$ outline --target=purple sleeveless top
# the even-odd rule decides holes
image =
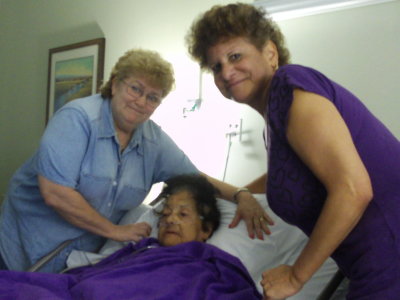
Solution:
[[[275,213],[289,223],[297,226],[310,236],[319,215],[327,195],[325,188],[289,146],[286,136],[288,114],[293,98],[293,89],[297,88],[318,94],[326,98],[335,105],[348,127],[357,150],[369,173],[372,183],[374,197],[358,224],[338,248],[332,256],[346,276],[350,279],[348,299],[400,299],[400,143],[378,119],[351,93],[316,70],[298,65],[287,65],[279,68],[272,80],[266,113],[267,130],[268,170],[267,196],[269,204]]]

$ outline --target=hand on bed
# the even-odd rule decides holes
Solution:
[[[272,225],[275,223],[273,221],[254,197],[249,193],[240,193],[237,198],[238,202],[236,213],[229,227],[232,228],[237,226],[241,219],[243,219],[246,225],[249,236],[253,239],[256,235],[258,239],[263,239],[263,235],[264,233],[268,235],[271,233],[269,229],[268,225]]]
[[[111,239],[121,242],[128,242],[132,241],[137,242],[144,238],[149,236],[151,232],[152,228],[149,224],[145,222],[130,224],[122,225],[118,225],[115,233],[113,238]]]
[[[297,293],[302,289],[303,285],[295,276],[292,266],[285,265],[281,265],[273,269],[263,272],[262,277],[261,284],[263,288],[264,300],[276,300],[285,299]]]

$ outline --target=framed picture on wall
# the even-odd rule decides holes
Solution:
[[[55,48],[49,49],[48,82],[47,108],[46,123],[57,110],[66,103],[72,100],[94,94],[98,91],[103,77],[104,65],[105,37],[91,40]]]

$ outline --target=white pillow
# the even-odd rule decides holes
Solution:
[[[300,231],[293,227],[289,226],[274,214],[268,207],[265,195],[254,195],[270,217],[274,220],[274,225],[270,226],[271,234],[268,236],[264,235],[264,240],[254,239],[253,240],[249,237],[245,223],[241,221],[236,228],[228,228],[236,212],[236,205],[230,202],[218,199],[218,205],[221,212],[221,223],[219,228],[207,242],[214,245],[239,258],[248,270],[250,274],[257,284],[261,279],[261,273],[266,270],[285,262],[305,244],[306,240],[304,236]]]
[[[267,202],[265,194],[255,194],[254,196],[258,201],[267,213],[274,221],[274,225],[269,227],[272,233],[268,236],[264,235],[264,240],[254,239],[250,239],[244,221],[240,222],[237,227],[232,229],[228,227],[234,217],[236,210],[236,205],[230,202],[224,200],[218,199],[218,206],[221,212],[221,223],[219,228],[207,242],[214,245],[239,258],[248,270],[258,289],[262,294],[262,288],[260,284],[262,273],[267,270],[278,266],[282,264],[293,264],[306,244],[308,240],[307,236],[296,227],[288,224],[276,215],[270,208]],[[326,262],[307,284],[303,288],[301,292],[294,296],[286,299],[290,300],[305,300],[316,299],[320,293],[334,275],[337,270],[337,266],[332,259],[328,259]],[[345,299],[345,291],[342,289],[334,299]]]

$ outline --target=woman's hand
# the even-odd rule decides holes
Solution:
[[[141,223],[130,224],[124,225],[117,225],[117,229],[112,239],[121,242],[128,242],[132,241],[137,242],[144,238],[148,237],[150,234],[152,229],[150,225],[149,224],[145,222],[141,222]]]
[[[271,233],[267,225],[272,225],[275,223],[273,221],[264,210],[257,200],[253,197],[251,193],[243,192],[238,194],[236,198],[238,202],[238,206],[234,217],[229,227],[232,228],[237,226],[241,219],[243,219],[245,223],[250,237],[254,238],[256,234],[258,239],[263,239],[263,233],[270,235],[269,234]]]
[[[223,199],[236,203],[237,203],[237,208],[236,213],[229,227],[232,228],[236,227],[242,219],[244,220],[250,237],[254,238],[256,234],[259,239],[263,239],[263,232],[270,235],[270,231],[267,225],[273,225],[274,223],[258,202],[249,191],[243,191],[237,194],[238,188],[209,176],[206,174],[202,173],[216,188]],[[256,181],[258,184],[266,181],[266,173]]]
[[[262,275],[261,284],[263,288],[264,300],[276,300],[285,299],[297,293],[302,289],[303,285],[300,281],[295,275],[294,268],[291,266],[285,265],[281,265],[276,268],[266,271]]]

